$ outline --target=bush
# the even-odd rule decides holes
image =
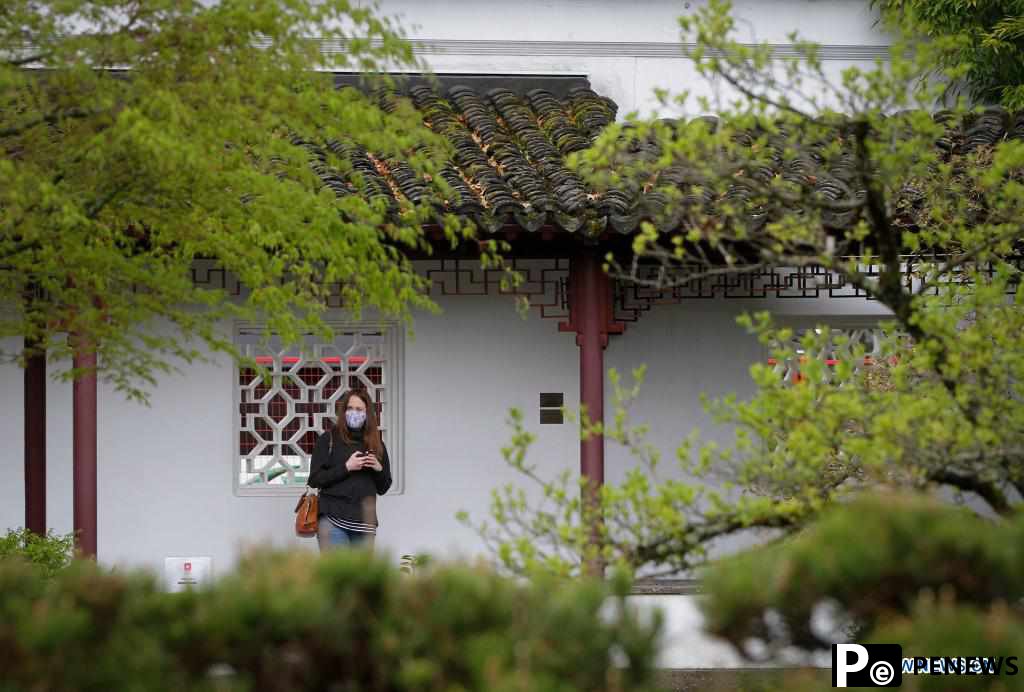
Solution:
[[[78,560],[50,581],[39,579],[39,568],[19,561],[0,562],[0,690],[54,689],[431,691],[435,690],[540,691],[614,690],[624,692],[654,689],[655,651],[661,628],[660,620],[645,621],[623,608],[625,589],[611,596],[604,584],[545,581],[522,583],[468,568],[443,567],[406,577],[388,564],[358,552],[341,551],[322,558],[303,553],[263,553],[246,558],[235,573],[221,578],[210,589],[174,594],[160,592],[155,576],[143,573],[117,573]]]
[[[877,493],[831,509],[822,519],[797,536],[724,559],[707,572],[702,604],[709,633],[728,639],[743,653],[765,660],[795,650],[827,652],[833,642],[900,643],[904,657],[1020,656],[1024,641],[1024,513],[995,523],[931,497]],[[933,675],[904,676],[903,689],[941,691],[1022,689],[1021,676],[1007,677],[1008,665],[1002,675],[953,677]],[[786,680],[786,690],[821,690],[820,681]]]
[[[73,534],[59,535],[50,530],[44,537],[25,529],[8,530],[6,535],[0,538],[0,560],[17,557],[39,566],[48,577],[67,566],[72,558],[74,546]]]

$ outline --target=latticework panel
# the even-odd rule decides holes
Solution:
[[[310,458],[319,435],[334,424],[336,404],[349,389],[366,390],[374,400],[385,443],[389,445],[396,376],[390,334],[385,330],[364,329],[338,332],[333,343],[306,342],[300,347],[285,349],[274,338],[267,344],[259,344],[258,330],[242,330],[238,333],[243,354],[254,359],[259,367],[239,368],[236,386],[238,422],[237,452],[239,489],[303,486],[308,479]]]
[[[432,297],[451,296],[474,296],[503,295],[514,296],[525,300],[532,308],[538,308],[542,317],[554,319],[567,319],[569,315],[566,285],[569,273],[569,259],[531,259],[511,258],[506,261],[506,267],[520,275],[519,285],[502,285],[509,280],[505,269],[483,268],[478,260],[464,260],[454,259],[421,261],[417,263],[420,274],[430,281],[430,292]]]
[[[865,291],[847,281],[840,275],[821,266],[787,267],[759,267],[755,270],[711,271],[699,266],[680,266],[668,271],[657,265],[645,265],[638,268],[631,280],[617,280],[614,285],[614,316],[617,321],[633,322],[655,305],[676,304],[699,299],[765,299],[851,298],[871,300]],[[903,284],[906,291],[915,292],[922,288],[922,275],[945,260],[941,257],[932,258],[929,262],[906,256],[903,265]],[[970,280],[966,271],[958,270],[945,275],[931,288],[930,293],[937,294],[942,285],[966,285]],[[864,278],[875,280],[883,266],[876,264],[860,264],[857,269]],[[989,276],[995,275],[995,267],[991,262],[981,265],[971,265],[972,269]],[[1008,260],[1019,269],[1024,269],[1024,256],[1016,256]],[[1015,293],[1017,283],[1015,278],[1007,289]]]
[[[882,349],[882,332],[878,327],[864,327],[831,328],[829,337],[822,347],[815,349],[804,348],[803,340],[809,331],[813,330],[820,334],[820,328],[795,329],[789,345],[795,354],[790,358],[781,361],[775,358],[769,358],[768,362],[783,381],[790,383],[797,383],[804,380],[806,368],[801,366],[811,360],[819,360],[829,367],[823,369],[825,382],[831,382],[833,378],[833,367],[840,362],[851,363],[855,371],[880,363],[884,356]],[[858,357],[856,353],[858,346],[863,347],[863,353]]]

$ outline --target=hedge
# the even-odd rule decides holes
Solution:
[[[321,558],[309,553],[260,553],[245,558],[236,570],[206,589],[180,593],[163,593],[155,576],[144,572],[118,572],[79,560],[47,580],[41,568],[21,560],[0,560],[0,690],[321,690],[362,692],[486,690],[490,692],[596,691],[625,692],[655,689],[655,656],[662,626],[659,618],[640,618],[625,607],[625,588],[589,582],[513,581],[486,571],[454,566],[433,568],[411,576],[359,551],[341,551]]]

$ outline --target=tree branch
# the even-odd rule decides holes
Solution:
[[[28,251],[41,248],[42,246],[39,240],[34,239],[29,241],[21,241],[20,243],[16,243],[12,248],[5,250],[0,255],[0,261],[4,261],[15,256]]]
[[[927,476],[928,480],[953,487],[976,494],[986,501],[993,510],[1002,516],[1007,516],[1013,513],[1014,509],[1004,493],[992,483],[983,481],[976,477],[962,474],[946,469],[938,469],[930,472]]]
[[[740,80],[725,70],[717,68],[713,71],[745,96],[751,99],[779,109],[816,124],[824,124],[822,120],[804,112],[790,104],[773,99],[765,95],[756,93],[750,89]]]
[[[972,249],[951,258],[938,270],[934,281],[924,282],[915,293],[915,296],[923,295],[929,290],[938,286],[942,277],[972,261],[995,244],[1008,240],[1019,239],[1022,235],[1022,229],[1015,228],[1005,236],[999,236],[979,245]]]
[[[97,115],[99,111],[74,108],[69,110],[42,116],[19,126],[0,130],[0,139],[19,135],[41,124],[53,124],[65,119],[82,119]]]

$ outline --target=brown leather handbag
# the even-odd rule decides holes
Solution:
[[[296,507],[295,532],[301,536],[316,536],[318,529],[318,495],[307,488],[306,492],[300,497]]]
[[[299,499],[295,509],[296,516],[295,523],[295,531],[300,536],[316,536],[318,529],[318,493],[314,491],[307,485],[306,491]],[[329,459],[333,457],[333,432],[330,436]]]

